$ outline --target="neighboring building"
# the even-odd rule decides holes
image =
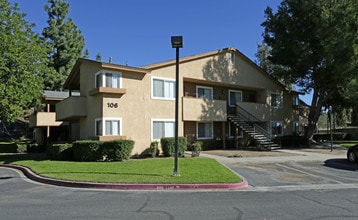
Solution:
[[[300,130],[299,118],[298,97],[299,93],[289,90],[237,50],[232,47],[220,50],[201,54],[180,59],[179,104],[179,136],[186,136],[189,142],[196,140],[203,140],[207,146],[215,146],[228,147],[233,144],[238,144],[237,137],[241,139],[255,139],[259,145],[270,147],[274,146],[269,140],[275,136],[290,135]],[[159,63],[138,68],[95,61],[80,58],[77,61],[64,85],[64,89],[69,91],[69,97],[56,104],[56,121],[64,121],[70,124],[69,140],[86,139],[95,139],[104,141],[116,139],[130,139],[135,141],[135,147],[132,153],[139,154],[149,147],[151,142],[164,137],[174,136],[175,114],[175,60]],[[79,96],[73,96],[73,91],[79,91]]]
[[[33,114],[29,116],[29,127],[33,128],[34,132],[33,136],[36,142],[41,145],[46,145],[52,142],[64,141],[68,140],[70,136],[68,122],[56,121],[56,104],[69,96],[69,92],[53,91],[48,91],[44,90],[40,106],[35,107]]]

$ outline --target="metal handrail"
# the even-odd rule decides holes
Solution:
[[[262,121],[256,117],[249,112],[244,109],[240,106],[236,104],[236,115],[248,122],[249,122],[253,125],[254,129],[254,136],[255,138],[256,131],[257,129],[259,133],[263,135],[267,138],[271,139],[271,134],[265,129],[256,123],[254,122],[257,121]],[[246,116],[242,113],[244,113],[248,116]],[[255,121],[251,120],[254,119]]]

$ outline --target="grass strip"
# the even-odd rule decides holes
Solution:
[[[213,159],[205,158],[179,158],[179,172],[180,176],[173,177],[173,168],[174,158],[156,158],[151,159],[130,160],[122,162],[74,162],[62,161],[40,160],[14,160],[9,163],[25,166],[29,168],[39,175],[46,177],[63,180],[90,182],[107,183],[122,183],[145,184],[188,184],[211,183],[235,183],[242,182],[242,179],[230,170]]]

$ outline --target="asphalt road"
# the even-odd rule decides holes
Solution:
[[[272,179],[266,182],[259,178],[251,178],[255,176],[261,176],[259,172],[264,173],[266,168],[256,168],[248,167],[244,168],[232,167],[241,171],[246,171],[252,182],[251,186],[246,189],[225,191],[123,191],[82,189],[59,187],[35,183],[30,181],[18,172],[7,168],[0,168],[0,219],[186,219],[203,219],[207,220],[214,219],[357,219],[358,213],[358,186],[356,182],[357,172],[352,170],[344,170],[322,166],[317,166],[313,163],[281,163],[273,165],[275,169],[271,170]],[[278,174],[274,174],[275,170],[293,173],[299,175],[306,175],[302,172],[309,171],[305,182],[297,184],[293,179],[297,179],[299,176],[281,178]],[[329,178],[337,172],[343,174],[336,178]],[[316,186],[312,188],[305,188],[309,183]],[[317,173],[322,175],[314,177]]]

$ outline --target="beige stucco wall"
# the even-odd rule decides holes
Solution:
[[[175,120],[175,100],[169,100],[153,99],[151,96],[152,78],[157,77],[175,80],[175,65],[165,66],[160,68],[154,69],[147,73],[139,72],[131,72],[108,69],[112,72],[116,72],[121,73],[122,88],[126,90],[124,94],[116,94],[100,93],[93,95],[89,95],[89,92],[95,88],[95,74],[103,69],[99,63],[93,62],[84,62],[80,67],[80,93],[82,97],[86,97],[87,115],[78,119],[81,139],[93,138],[95,134],[95,120],[98,118],[121,118],[121,135],[128,139],[135,140],[135,147],[132,153],[139,154],[145,149],[149,147],[152,140],[151,122],[155,119],[166,120]],[[197,84],[214,86],[217,94],[214,94],[214,99],[221,99],[215,105],[224,107],[226,105],[228,90],[233,89],[242,90],[245,94],[253,91],[256,95],[256,103],[242,104],[254,106],[247,106],[253,113],[258,106],[263,108],[255,111],[262,112],[263,121],[284,121],[286,130],[285,133],[292,133],[293,121],[298,121],[298,112],[292,111],[292,102],[293,98],[292,94],[285,92],[283,87],[262,72],[258,67],[236,54],[234,61],[230,63],[227,59],[227,55],[221,53],[220,55],[193,60],[186,62],[180,64],[179,96],[180,100],[179,105],[180,110],[183,106],[183,102],[185,102],[185,112],[179,112],[179,136],[184,136],[184,131],[183,114],[187,117],[186,120],[191,121],[200,121],[202,118],[190,111],[190,105],[197,103],[202,104],[202,101],[184,100],[184,81],[186,82],[188,91],[193,91]],[[275,109],[269,106],[271,92],[278,92],[283,93],[284,99],[282,109]],[[215,112],[209,115],[221,117],[215,121],[226,121],[226,112],[220,113],[218,116]],[[117,108],[108,106],[108,103],[117,104]],[[197,112],[202,111],[198,108]]]

